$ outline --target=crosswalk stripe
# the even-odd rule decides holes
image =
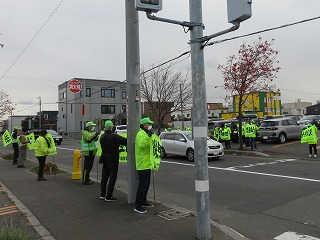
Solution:
[[[284,233],[280,235],[273,239],[278,240],[320,240],[319,238],[317,238],[310,236],[300,234],[293,232],[288,232]]]

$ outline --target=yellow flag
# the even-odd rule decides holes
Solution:
[[[32,133],[30,134],[25,136],[26,141],[27,140],[31,140],[32,142],[27,144],[28,150],[34,150],[35,148],[35,138],[34,133]]]
[[[120,145],[119,148],[119,162],[123,162],[123,163],[127,162],[127,147],[123,145]],[[121,136],[127,138],[127,133],[120,133],[122,134],[118,134]]]
[[[152,134],[152,143],[150,148],[150,152],[151,168],[152,170],[156,170],[156,172],[159,168],[161,160],[161,154],[162,142],[160,138],[155,134]]]
[[[2,140],[4,147],[5,147],[11,143],[12,141],[12,139],[10,134],[7,129],[3,134],[2,136]]]
[[[51,134],[49,132],[48,135],[47,133],[45,137],[48,141],[49,139],[50,144],[50,148],[48,149],[53,150],[52,152],[48,154],[48,156],[52,156],[57,154],[56,146],[53,138]]]

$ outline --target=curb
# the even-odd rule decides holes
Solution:
[[[56,240],[51,234],[40,222],[35,216],[8,188],[0,181],[1,188],[6,192],[8,197],[14,202],[17,207],[26,217],[32,226],[40,236],[42,240]]]

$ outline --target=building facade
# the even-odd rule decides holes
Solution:
[[[100,129],[103,125],[104,121],[108,120],[112,120],[116,125],[121,124],[126,124],[127,114],[127,104],[126,83],[118,81],[93,79],[73,78],[81,82],[82,86],[82,90],[78,93],[74,93],[68,90],[68,80],[58,86],[58,113],[57,130],[65,134],[80,133],[84,124],[89,121],[94,121]]]
[[[254,93],[245,94],[243,97],[244,103],[242,106],[242,114],[254,113],[261,117],[277,115],[282,115],[281,94],[280,92],[252,92]],[[221,117],[225,119],[236,118],[239,114],[239,102],[240,98],[239,95],[233,95],[233,112],[226,113],[224,114],[220,114]]]
[[[282,104],[283,114],[301,115],[306,115],[307,113],[307,107],[311,106],[312,104],[312,102],[302,102],[298,100],[298,101],[290,103],[284,103]]]

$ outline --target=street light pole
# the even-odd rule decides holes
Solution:
[[[41,129],[41,116],[42,118],[41,110],[42,112],[41,107],[41,97],[38,97],[39,101],[39,105],[40,109],[39,110],[39,129]]]
[[[204,54],[201,40],[203,36],[203,27],[199,24],[192,27],[190,32],[191,54],[191,63],[193,99],[193,114],[192,118],[193,122],[194,150],[195,174],[195,180],[197,224],[197,239],[211,239],[211,235],[209,203],[209,187],[208,170],[207,147],[207,131],[208,123],[207,124],[206,92],[204,59]],[[190,22],[198,23],[202,23],[202,0],[189,0]]]

